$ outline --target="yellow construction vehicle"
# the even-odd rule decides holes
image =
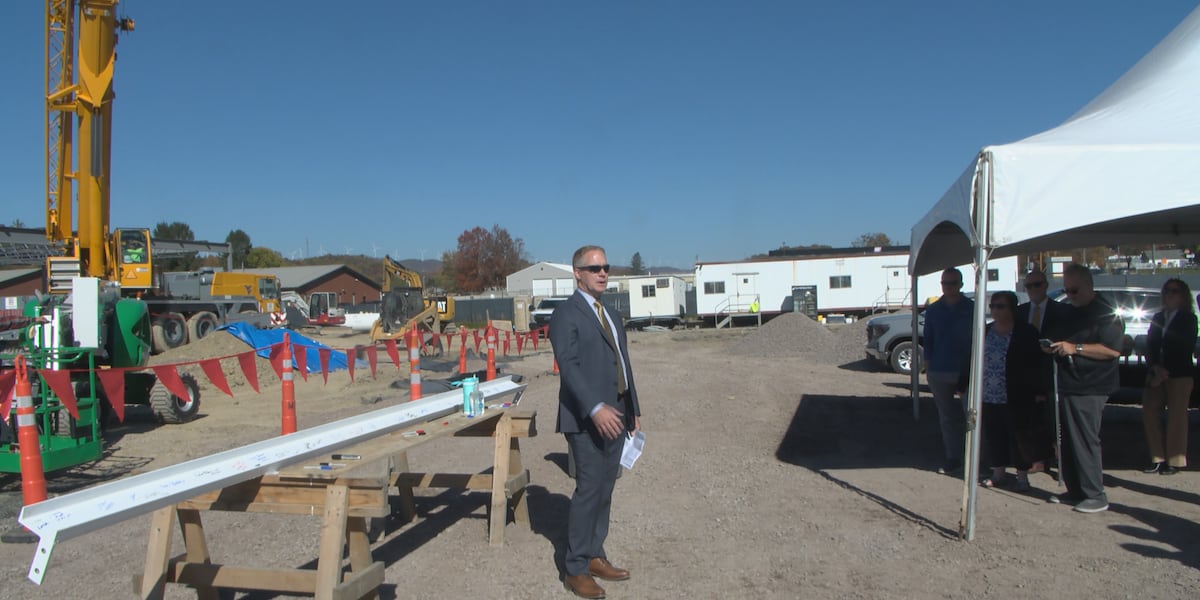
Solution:
[[[372,341],[401,338],[412,327],[440,334],[444,326],[454,319],[454,302],[451,296],[425,296],[421,275],[386,256],[383,260],[383,296],[379,319],[371,326],[370,335]]]

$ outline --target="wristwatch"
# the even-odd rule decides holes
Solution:
[[[1083,349],[1083,344],[1078,342],[1075,346],[1076,355],[1077,354],[1081,354]]]

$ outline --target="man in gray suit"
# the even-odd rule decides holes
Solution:
[[[572,262],[577,291],[557,307],[551,317],[549,335],[560,372],[559,410],[556,431],[563,433],[574,458],[576,486],[569,508],[567,529],[568,545],[565,558],[564,587],[583,598],[605,598],[605,591],[593,577],[611,581],[629,579],[629,571],[613,566],[607,559],[603,545],[608,533],[611,503],[625,437],[640,428],[640,412],[627,346],[627,339],[619,316],[604,308],[599,299],[607,286],[609,267],[604,249],[597,246],[583,246],[574,253]]]

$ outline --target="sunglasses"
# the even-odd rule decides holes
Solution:
[[[587,271],[591,273],[597,274],[602,271],[606,273],[610,271],[610,264],[604,264],[602,265],[588,265],[576,267],[578,269]]]
[[[1048,284],[1044,281],[1039,282],[1030,282],[1025,284],[1025,288],[1035,288],[1033,289],[1045,287]]]
[[[993,309],[1006,309],[1010,308],[1008,304],[1004,303],[992,303],[988,306]]]

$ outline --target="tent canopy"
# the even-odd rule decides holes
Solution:
[[[1200,108],[1200,7],[1122,77],[1063,124],[1015,143],[985,147],[933,208],[912,229],[909,273],[919,275],[974,261],[974,248],[982,243],[994,258],[1051,249],[1200,239]],[[988,211],[987,239],[980,239],[975,224],[976,209],[982,206]]]

